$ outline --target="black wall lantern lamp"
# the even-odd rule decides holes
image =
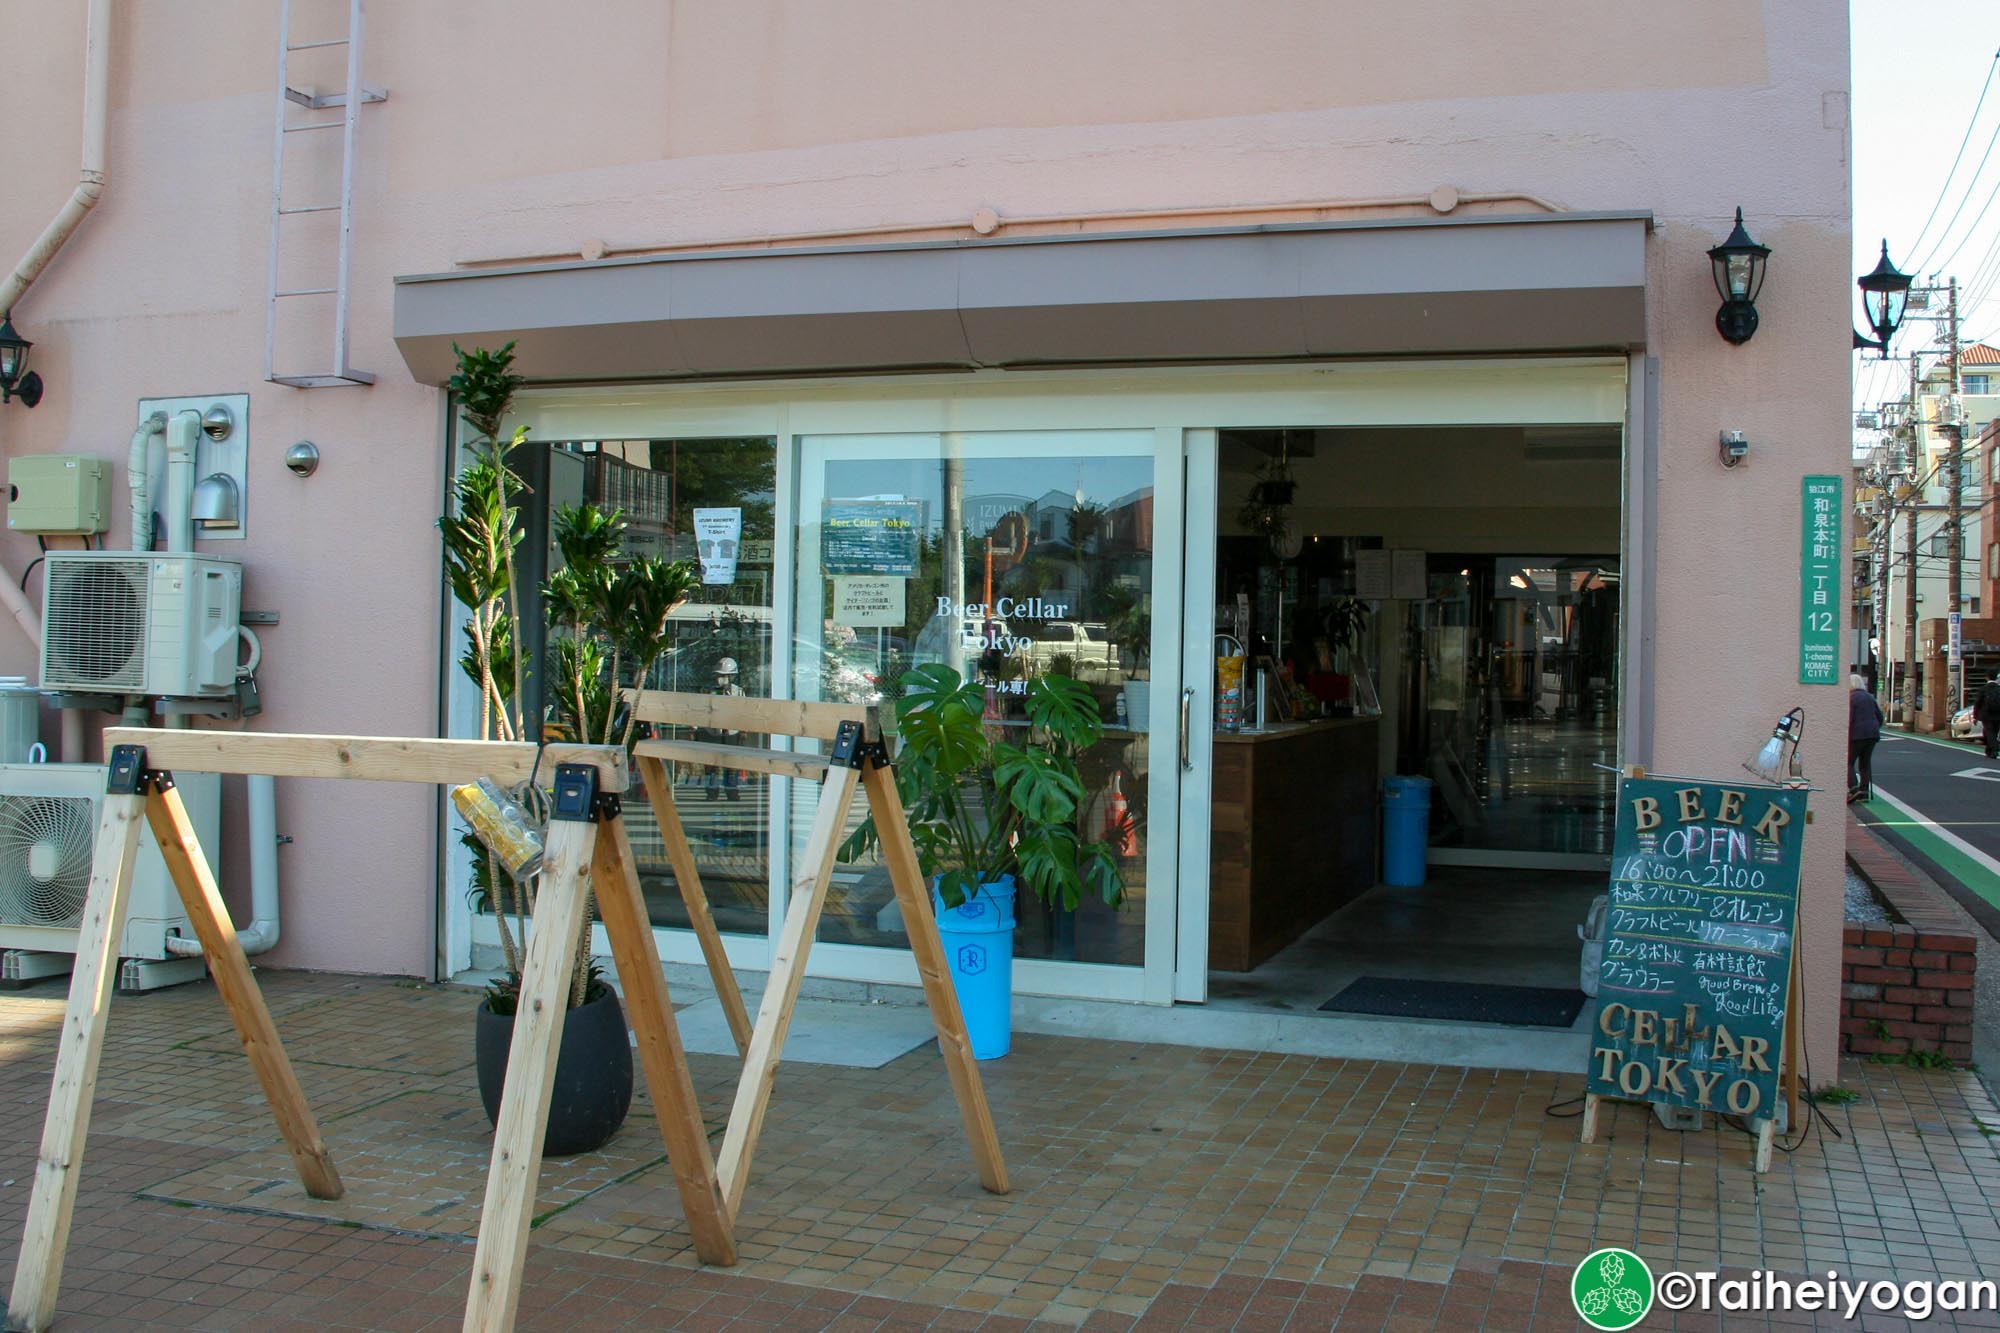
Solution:
[[[27,369],[30,350],[33,344],[16,333],[9,313],[0,316],[0,405],[18,398],[28,408],[36,407],[42,396],[43,386],[40,377]]]
[[[1716,318],[1717,331],[1730,343],[1740,345],[1750,340],[1759,325],[1755,302],[1761,289],[1769,248],[1755,242],[1744,229],[1741,207],[1736,210],[1734,229],[1725,241],[1709,250],[1715,285],[1723,301]]]
[[[1855,350],[1873,349],[1886,357],[1889,343],[1903,318],[1913,278],[1895,269],[1889,258],[1885,239],[1883,243],[1881,257],[1876,268],[1856,281],[1862,295],[1865,316],[1870,330],[1875,336],[1872,340],[1856,331],[1853,340]]]

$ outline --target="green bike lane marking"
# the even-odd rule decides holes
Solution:
[[[1896,798],[1877,784],[1872,800],[1861,803],[1874,817],[1878,825],[1906,840],[1976,895],[2000,910],[2000,863]]]

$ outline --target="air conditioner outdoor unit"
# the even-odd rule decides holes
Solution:
[[[107,769],[91,764],[0,764],[0,949],[74,954],[93,864],[99,805],[104,797]],[[166,959],[165,937],[193,934],[150,829],[143,825],[126,923],[115,953],[121,958]],[[216,847],[220,815],[220,775],[176,772],[175,783],[204,848]]]
[[[47,557],[41,687],[75,693],[217,698],[234,694],[237,674],[241,584],[241,562],[187,553],[105,552],[51,552]]]

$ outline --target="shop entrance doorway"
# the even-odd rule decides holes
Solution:
[[[1575,991],[1579,981],[1579,927],[1604,887],[1620,744],[1623,586],[1622,427],[1600,426],[1311,427],[1216,432],[1215,656],[1243,653],[1242,716],[1219,719],[1214,743],[1207,995],[1213,1004],[1348,1015],[1370,987],[1393,996],[1370,1016],[1395,1017],[1398,988],[1415,998],[1410,1018],[1452,1013],[1428,1003],[1457,986],[1498,988],[1468,1000],[1464,1021],[1515,1022],[1521,1012],[1545,1027],[1583,1021],[1497,991]],[[1219,662],[1223,690],[1235,666]]]

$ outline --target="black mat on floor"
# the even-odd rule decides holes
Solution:
[[[1548,988],[1418,979],[1400,979],[1364,976],[1318,1007],[1324,1011],[1424,1019],[1559,1028],[1571,1027],[1587,998],[1582,991],[1569,988]]]

